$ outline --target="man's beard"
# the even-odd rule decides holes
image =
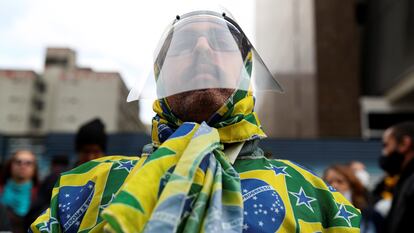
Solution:
[[[235,89],[213,88],[211,89],[204,89],[189,91],[177,94],[167,97],[167,100],[172,111],[179,119],[185,122],[195,122],[200,123],[204,121],[208,121],[211,116],[220,108],[225,104],[228,99],[233,93]]]

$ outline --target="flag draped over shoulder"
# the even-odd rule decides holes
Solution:
[[[354,207],[338,192],[332,187],[324,183],[317,175],[305,168],[295,163],[285,160],[269,160],[264,157],[253,153],[253,156],[242,156],[235,162],[234,166],[240,175],[244,206],[244,217],[243,232],[298,232],[360,232],[359,228],[360,218],[360,211]]]
[[[138,157],[112,156],[107,156],[84,164],[68,172],[62,174],[55,186],[52,192],[52,197],[49,209],[42,213],[32,225],[30,231],[37,232],[87,232],[91,231],[100,232],[105,223],[101,217],[101,213],[113,200],[117,192],[123,184],[128,178],[129,173],[135,168],[139,167],[140,162]]]

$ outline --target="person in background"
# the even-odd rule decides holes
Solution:
[[[25,229],[28,229],[31,223],[45,210],[49,207],[53,188],[59,178],[60,174],[68,170],[69,166],[69,160],[67,155],[57,155],[52,158],[50,169],[50,172],[39,186],[39,191],[36,199],[30,209],[30,210],[25,218]]]
[[[325,170],[323,175],[323,179],[334,188],[341,193],[356,207],[361,210],[362,215],[361,224],[361,233],[377,233],[381,232],[381,216],[372,209],[369,202],[369,194],[367,190],[363,185],[355,174],[351,167],[347,165],[336,164],[329,167]]]
[[[375,210],[382,215],[383,218],[386,218],[390,210],[393,197],[393,193],[396,185],[398,181],[399,177],[398,175],[390,175],[386,173],[384,177],[375,185],[375,187],[372,192],[373,201]]]
[[[387,232],[391,233],[398,232],[405,232],[412,227],[412,222],[414,218],[413,207],[414,209],[414,122],[405,122],[392,126],[385,131],[382,138],[383,144],[382,155],[379,160],[381,168],[391,176],[400,176],[394,190],[391,208],[387,217]]]
[[[0,232],[6,232],[11,231],[11,229],[10,224],[8,220],[7,211],[5,207],[0,203]],[[0,171],[4,171],[3,163],[1,161],[0,164]],[[1,175],[3,175],[4,174],[0,174],[0,181],[1,179]]]
[[[11,158],[6,162],[4,172],[0,184],[0,203],[7,208],[7,215],[13,232],[27,232],[23,225],[25,216],[27,215],[31,205],[36,198],[38,187],[38,170],[35,156],[31,151],[25,150],[19,150],[13,154]]]
[[[351,161],[349,164],[349,166],[353,172],[354,174],[365,188],[368,189],[369,189],[370,181],[370,174],[367,172],[366,167],[362,162],[358,161]]]
[[[343,194],[345,198],[352,202],[357,208],[362,209],[367,205],[366,191],[361,183],[358,179],[353,173],[353,172],[349,167],[345,165],[341,165],[337,164],[338,165],[333,165],[329,167],[324,171],[323,178],[324,180],[338,191]]]
[[[78,155],[78,159],[76,165],[79,165],[88,161],[102,157],[106,151],[107,140],[107,136],[105,132],[105,126],[100,119],[96,118],[86,123],[80,127],[75,137],[75,148]]]

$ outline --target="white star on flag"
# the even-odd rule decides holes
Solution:
[[[286,171],[287,167],[288,166],[283,166],[279,167],[272,164],[269,165],[271,166],[265,166],[265,168],[272,170],[275,172],[275,175],[283,175],[291,177]]]
[[[296,206],[299,206],[304,205],[313,212],[315,212],[314,211],[311,205],[311,202],[316,201],[316,198],[311,197],[306,195],[305,190],[304,192],[303,187],[301,187],[298,193],[292,192],[288,192],[291,194],[295,196],[297,200],[296,202]]]
[[[135,166],[133,165],[131,160],[129,160],[124,162],[120,161],[117,162],[118,166],[113,170],[120,170],[124,169],[129,173],[132,169]]]
[[[336,214],[334,218],[339,218],[343,219],[347,222],[348,226],[352,227],[351,226],[351,218],[356,217],[357,215],[349,211],[347,211],[345,205],[343,204],[336,203],[338,208],[338,212]]]
[[[44,225],[38,229],[42,232],[44,231],[48,232],[51,232],[52,230],[53,223],[54,224],[58,224],[58,222],[56,218],[52,217],[47,221],[43,222]]]

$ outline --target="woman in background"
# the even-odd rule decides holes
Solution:
[[[329,167],[325,170],[323,175],[323,179],[332,186],[353,204],[356,208],[360,209],[362,214],[361,225],[361,233],[382,233],[381,223],[383,219],[379,214],[374,211],[370,204],[369,199],[369,193],[359,180],[355,175],[353,171],[349,166],[345,165],[336,164]]]
[[[23,228],[24,219],[28,212],[32,203],[36,197],[38,182],[38,170],[35,156],[31,151],[21,150],[14,153],[10,159],[6,162],[0,182],[0,204],[6,208],[7,215],[13,232],[27,232],[27,229]]]

